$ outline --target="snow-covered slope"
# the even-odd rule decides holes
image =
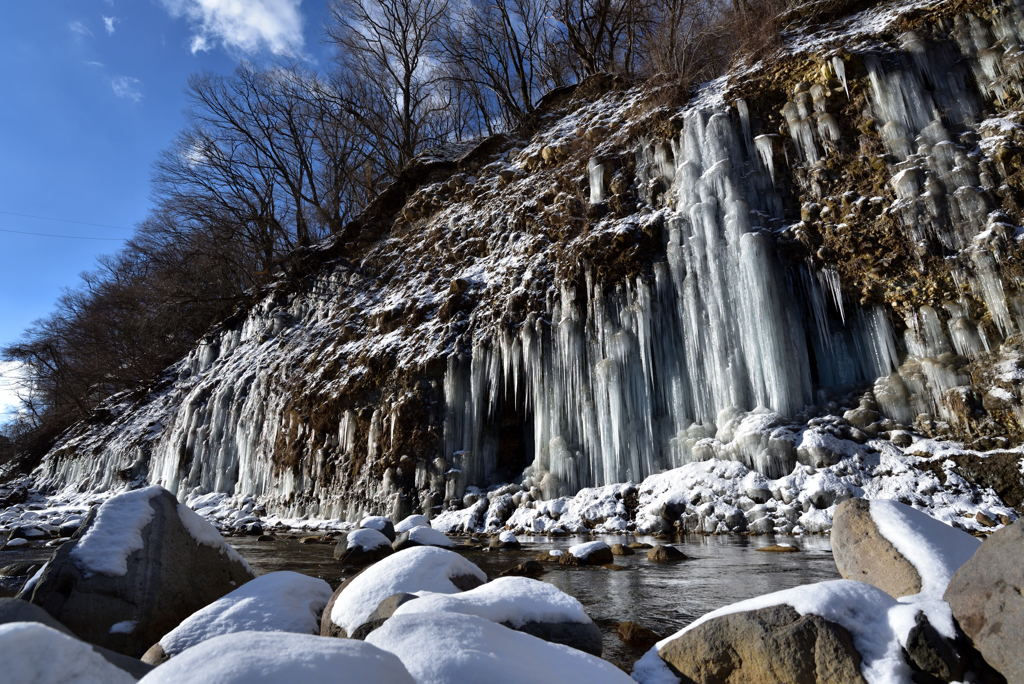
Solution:
[[[792,32],[779,54],[709,84],[685,107],[664,106],[664,94],[601,76],[547,98],[537,131],[490,138],[460,158],[423,160],[342,237],[300,255],[260,303],[214,331],[144,396],[118,397],[65,436],[36,472],[37,483],[51,488],[108,489],[141,478],[186,496],[217,492],[253,497],[276,514],[355,518],[367,512],[402,515],[463,504],[464,494],[500,482],[522,483],[518,504],[570,494],[585,487],[640,480],[656,472],[711,458],[735,460],[771,479],[832,461],[834,440],[901,439],[908,428],[1004,446],[994,435],[1020,438],[1022,368],[1017,351],[1024,314],[1018,283],[1024,129],[1019,123],[1022,13],[1016,4],[1002,0],[967,10],[960,2],[887,3],[812,32]],[[822,423],[817,416],[854,411]]]

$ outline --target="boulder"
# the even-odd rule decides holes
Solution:
[[[396,594],[424,592],[443,593],[456,593],[474,588],[488,581],[486,574],[475,565],[455,552],[435,547],[421,546],[399,551],[368,567],[342,583],[331,598],[321,620],[321,635],[347,637],[356,633],[373,615],[383,602]]]
[[[419,546],[432,546],[446,548],[454,547],[454,542],[443,533],[428,526],[419,526],[400,533],[392,544],[393,551],[398,551]]]
[[[997,531],[982,543],[974,555],[956,571],[943,596],[950,605],[957,622],[987,662],[1010,682],[1024,682],[1024,651],[1021,647],[1021,636],[1024,632],[1024,536],[1024,525],[1018,521]]]
[[[535,578],[545,573],[545,569],[541,563],[535,560],[528,560],[522,562],[503,571],[499,575],[499,577],[518,576]]]
[[[666,562],[679,561],[689,559],[686,555],[673,546],[665,545],[658,545],[648,551],[647,556],[648,560],[654,562]]]
[[[141,658],[144,662],[156,665],[204,641],[223,634],[247,631],[319,634],[319,616],[332,594],[331,586],[321,579],[290,571],[279,571],[262,575],[206,606],[190,616],[151,647]]]
[[[396,656],[362,641],[342,639],[326,639],[313,635],[282,632],[235,632],[214,637],[189,649],[157,668],[144,680],[146,684],[247,684],[277,682],[293,684],[334,684],[338,682],[354,682],[369,684],[413,684],[413,680]]]
[[[356,567],[362,567],[373,563],[393,553],[392,542],[384,533],[372,528],[361,528],[347,533],[336,545],[333,554],[335,559],[339,560],[344,564]]]
[[[549,583],[522,577],[499,578],[468,591],[452,594],[421,594],[421,598],[394,611],[394,615],[448,613],[479,616],[501,624],[512,629],[527,633],[549,642],[558,643],[599,656],[602,650],[601,632],[588,615],[579,601]]]
[[[837,506],[831,536],[833,554],[838,570],[844,578],[866,582],[897,598],[925,592],[937,599],[941,596],[954,573],[976,550],[980,542],[969,535],[899,502],[887,500],[848,499]]]
[[[577,566],[582,565],[601,565],[613,563],[614,559],[611,549],[604,541],[593,541],[571,546],[566,553],[559,556],[559,563],[563,565]]]
[[[728,614],[704,622],[676,637],[657,650],[660,657],[686,681],[703,682],[728,682],[732,684],[761,684],[765,682],[828,682],[832,684],[865,682],[860,670],[861,657],[854,646],[851,634],[842,626],[815,615],[801,615],[791,606],[783,604],[750,611]]]
[[[654,646],[662,637],[654,631],[635,622],[629,621],[625,621],[618,624],[616,628],[616,632],[620,640],[624,643],[635,648],[646,650]]]
[[[39,623],[69,636],[75,638],[71,631],[40,607],[19,599],[11,598],[0,599],[0,625],[30,622]],[[94,645],[90,645],[93,651],[100,655],[111,664],[129,674],[136,679],[141,678],[151,670],[152,666],[145,663],[140,660]]]
[[[425,526],[429,527],[430,525],[429,519],[425,516],[420,514],[413,514],[405,518],[394,525],[394,529],[397,535],[408,531],[416,527]]]
[[[22,591],[21,597],[43,608],[83,640],[136,657],[192,613],[255,577],[245,561],[226,543],[215,528],[161,487],[155,486],[118,494],[93,511],[71,541],[61,546],[33,583]]]
[[[359,524],[359,528],[364,529],[371,529],[379,532],[388,538],[389,542],[393,542],[396,537],[396,531],[394,525],[391,520],[383,516],[367,516],[362,519]]]
[[[490,540],[489,547],[493,549],[501,549],[512,550],[521,548],[521,544],[516,537],[511,531],[506,530],[503,531],[497,536]]]
[[[415,594],[400,592],[388,597],[379,603],[376,608],[349,637],[355,639],[365,639],[367,635],[380,626],[394,614],[396,610],[404,604],[420,597]]]
[[[34,621],[23,622],[14,622],[0,625],[0,661],[2,665],[3,681],[19,683],[47,684],[69,682],[115,684],[131,684],[138,678],[112,664],[87,644],[64,632]]]

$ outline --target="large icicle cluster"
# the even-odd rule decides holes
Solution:
[[[881,409],[875,432],[894,434],[925,416],[953,424],[963,420],[973,380],[966,365],[987,355],[1004,359],[987,402],[1024,417],[1019,386],[1024,375],[1002,343],[1024,329],[1024,305],[1004,256],[1019,249],[1019,216],[998,199],[1003,185],[1022,182],[1010,151],[1024,146],[1024,128],[1005,109],[1023,97],[1021,42],[1024,14],[1009,1],[976,15],[913,17],[920,30],[895,32],[907,3],[876,7],[814,35],[796,36],[788,64],[803,64],[800,78],[766,79],[762,95],[720,78],[659,129],[636,124],[653,109],[643,87],[582,100],[549,115],[531,140],[502,138],[476,167],[453,161],[444,179],[427,178],[395,217],[357,248],[351,263],[326,257],[314,272],[282,284],[237,321],[212,334],[144,399],[114,398],[96,420],[75,428],[43,463],[36,482],[51,488],[109,489],[137,479],[162,484],[183,497],[218,493],[259,501],[279,515],[356,518],[367,511],[395,516],[462,502],[466,493],[501,482],[517,482],[519,504],[572,494],[583,488],[633,481],[697,461],[727,459],[773,480],[822,463],[812,424],[835,398],[874,388],[863,410]],[[834,235],[857,229],[849,215],[869,207],[892,224],[925,270],[925,256],[940,254],[955,296],[857,297],[842,265],[819,254],[792,256],[795,242],[829,222]],[[826,177],[839,154],[881,177],[876,196],[849,197],[830,205]],[[618,272],[620,252],[643,255]],[[753,81],[772,65],[759,64],[745,74]]]

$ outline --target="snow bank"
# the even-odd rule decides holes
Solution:
[[[110,576],[124,576],[127,572],[127,564],[130,554],[144,548],[142,531],[152,520],[154,511],[149,501],[166,490],[156,485],[115,495],[104,502],[97,511],[96,517],[86,534],[79,540],[69,555],[84,572],[104,574]]]
[[[861,672],[870,684],[909,683],[911,671],[903,659],[901,645],[906,639],[906,630],[914,623],[906,624],[904,607],[886,593],[870,585],[848,580],[834,580],[783,590],[725,606],[702,616],[675,634],[661,641],[638,662],[634,674],[638,681],[648,684],[664,681],[664,672],[653,661],[657,650],[676,638],[710,620],[726,615],[785,604],[789,605],[801,615],[813,614],[840,625],[851,633],[855,646],[862,657]]]
[[[346,541],[346,549],[352,549],[371,550],[387,546],[391,547],[391,541],[381,532],[374,528],[361,528],[352,531],[347,534]]]
[[[330,620],[350,634],[366,620],[383,600],[397,593],[430,592],[444,594],[453,594],[461,591],[450,579],[460,576],[471,576],[482,582],[487,582],[486,574],[475,565],[454,552],[431,546],[417,546],[400,551],[374,564],[349,581],[337,597],[331,611]]]
[[[130,684],[136,680],[129,674],[111,664],[86,643],[39,623],[33,622],[13,622],[0,625],[0,663],[3,669],[4,680],[12,683],[53,684]]]
[[[167,655],[173,656],[200,643],[220,635],[246,631],[304,633],[313,634],[319,631],[319,615],[332,596],[332,589],[326,581],[289,571],[269,573],[252,580],[190,616],[160,640],[159,644]]]
[[[279,632],[237,632],[214,637],[188,650],[152,671],[140,681],[149,684],[280,684],[285,681],[294,684],[336,684],[340,682],[356,682],[360,684],[413,684],[413,680],[396,656],[363,641]]]
[[[562,622],[587,623],[592,622],[579,601],[549,583],[523,577],[502,577],[466,592],[455,594],[424,594],[418,599],[405,603],[395,611],[394,615],[441,612],[473,615],[518,628],[529,622]]]
[[[524,682],[585,682],[595,684],[632,682],[628,676],[606,661],[563,645],[550,643],[477,616],[441,613],[425,614],[396,615],[368,635],[366,641],[397,655],[418,684],[450,684],[454,682],[486,682],[490,684],[520,684]]]

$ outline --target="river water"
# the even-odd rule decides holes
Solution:
[[[838,578],[828,537],[774,538],[724,535],[720,536],[695,536],[673,543],[691,559],[667,564],[648,562],[644,551],[614,558],[618,571],[605,568],[568,568],[551,563],[541,578],[580,600],[604,634],[604,657],[627,671],[642,652],[623,644],[615,634],[618,622],[634,621],[666,637],[704,613],[733,602],[798,585]],[[228,540],[248,560],[258,574],[280,570],[290,570],[325,579],[335,588],[348,573],[334,560],[332,544],[300,544],[298,538],[284,537],[262,543],[251,537],[233,537]],[[461,552],[493,578],[511,566],[593,538],[522,537],[519,550],[470,550]],[[48,558],[52,549],[35,548],[0,551],[0,567],[15,562],[38,562]],[[801,550],[789,553],[760,552],[755,549],[774,543],[795,544]],[[599,537],[608,543],[636,541],[659,543],[650,538],[607,535]]]

